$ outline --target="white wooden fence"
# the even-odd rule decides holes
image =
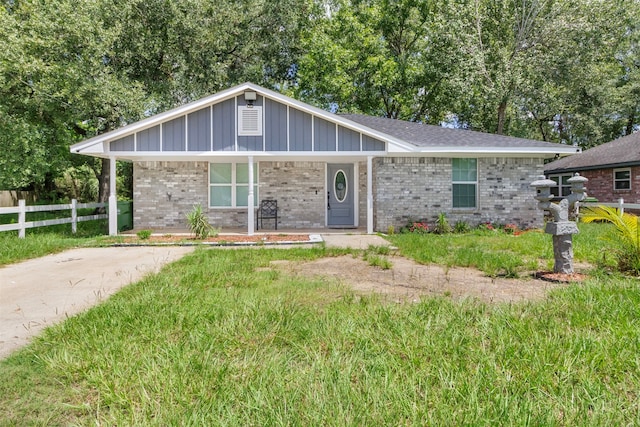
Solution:
[[[26,206],[25,200],[19,200],[19,205],[15,207],[8,207],[0,208],[0,215],[5,214],[18,214],[18,222],[10,224],[0,224],[0,232],[15,230],[19,230],[19,237],[24,239],[26,229],[31,228],[62,224],[72,223],[72,232],[76,234],[78,222],[105,219],[109,216],[105,214],[78,216],[77,209],[106,207],[107,203],[77,203],[77,200],[73,199],[70,204],[42,205]],[[71,217],[34,221],[26,221],[26,212],[35,212],[58,211],[61,210],[71,210]]]
[[[600,206],[598,205],[612,207],[620,209],[621,213],[624,213],[625,208],[629,209],[640,210],[640,204],[635,204],[625,203],[623,198],[620,198],[617,203],[592,202],[580,202],[580,206],[592,207],[593,206]]]

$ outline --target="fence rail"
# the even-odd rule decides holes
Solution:
[[[625,203],[623,198],[620,198],[617,203],[595,202],[581,202],[579,206],[591,207],[600,206],[604,206],[616,208],[620,209],[621,213],[624,213],[625,208],[629,209],[640,210],[640,204]]]
[[[77,233],[77,223],[80,222],[109,218],[107,214],[77,216],[78,209],[95,208],[107,207],[107,203],[77,203],[77,200],[73,199],[70,204],[40,205],[26,206],[25,200],[19,200],[19,206],[0,208],[0,215],[5,214],[18,214],[18,223],[4,224],[0,225],[0,232],[15,230],[19,230],[19,237],[24,238],[26,233],[26,229],[54,225],[72,223],[72,233]],[[46,212],[59,211],[61,210],[71,210],[71,217],[32,221],[26,221],[26,212]]]

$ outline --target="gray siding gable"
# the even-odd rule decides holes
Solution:
[[[110,151],[125,152],[154,152],[173,153],[216,152],[319,152],[383,152],[387,149],[385,142],[357,130],[357,125],[351,128],[339,123],[272,98],[259,95],[252,105],[260,114],[258,119],[262,122],[262,133],[257,135],[240,135],[238,129],[246,124],[239,122],[239,109],[246,109],[247,103],[242,95],[236,95],[161,123],[110,142]]]

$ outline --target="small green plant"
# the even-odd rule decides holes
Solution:
[[[439,214],[436,223],[434,230],[435,234],[446,234],[451,233],[452,230],[450,225],[446,217],[446,215],[444,212]]]
[[[366,254],[385,255],[389,255],[390,251],[390,247],[383,245],[379,246],[373,245],[369,245],[365,252],[365,256]]]
[[[205,239],[211,235],[213,236],[217,235],[217,231],[210,225],[207,218],[202,209],[201,205],[194,205],[193,209],[186,215],[189,226],[191,232],[195,235],[196,239]]]
[[[619,209],[600,205],[602,206],[588,207],[584,209],[580,217],[583,223],[598,222],[608,222],[614,225],[617,238],[610,240],[618,247],[613,250],[617,258],[618,268],[620,271],[629,272],[640,276],[640,229],[637,215],[626,213],[621,213]]]
[[[394,235],[395,233],[395,229],[393,225],[389,225],[387,229],[387,235]]]
[[[388,270],[392,267],[392,263],[386,258],[377,254],[373,254],[369,253],[370,254],[365,254],[364,260],[368,262],[369,266],[378,267],[384,270]]]
[[[146,229],[142,229],[144,230],[141,230],[136,233],[137,237],[141,240],[147,240],[151,237],[152,233],[152,230]]]
[[[465,221],[457,221],[455,224],[453,229],[455,233],[463,234],[466,233],[470,232],[471,228],[469,224]]]

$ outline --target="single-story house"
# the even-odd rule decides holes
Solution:
[[[640,133],[635,133],[586,150],[579,154],[554,161],[544,166],[545,174],[551,179],[559,183],[559,188],[554,190],[556,194],[567,195],[570,191],[570,185],[566,182],[575,172],[589,179],[586,185],[588,196],[597,198],[599,202],[613,203],[622,198],[628,203],[640,203]]]
[[[426,219],[432,221],[443,212],[452,223],[461,220],[474,224],[485,222],[516,223],[524,227],[542,224],[542,211],[538,210],[529,184],[542,174],[544,159],[576,153],[575,147],[551,143],[354,114],[336,115],[251,83],[246,83],[73,145],[71,152],[106,158],[133,162],[134,227],[158,230],[165,228],[186,228],[185,216],[197,203],[202,206],[213,226],[224,228],[242,228],[254,234],[257,207],[263,199],[277,200],[279,229],[366,228],[368,233],[402,227],[410,220]],[[115,213],[115,176],[111,176],[110,209]],[[110,234],[116,233],[115,215],[111,215]]]

